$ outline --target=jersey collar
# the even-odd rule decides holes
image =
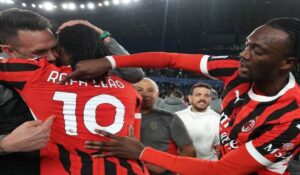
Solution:
[[[251,88],[248,92],[249,97],[253,100],[260,102],[269,102],[274,100],[278,98],[284,94],[290,89],[294,87],[295,87],[296,84],[294,76],[293,76],[291,72],[289,75],[289,81],[286,86],[282,89],[274,96],[266,96],[255,94],[253,90],[253,83],[251,87]]]

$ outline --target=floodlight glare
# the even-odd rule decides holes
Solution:
[[[42,6],[44,5],[40,4],[37,6],[42,9],[44,7]]]
[[[104,5],[102,3],[98,3],[98,6],[101,7]]]
[[[27,7],[27,4],[25,3],[20,4],[23,6],[21,7]]]
[[[121,1],[125,4],[129,4],[130,2],[130,0],[123,0]]]
[[[84,4],[80,4],[80,8],[83,9],[85,8],[85,5]]]
[[[35,8],[36,8],[36,5],[35,4],[31,4],[32,7]]]
[[[119,4],[119,0],[113,0],[113,4],[118,5]]]
[[[75,10],[77,8],[75,3],[68,3],[68,9],[73,10]]]
[[[0,1],[1,2],[9,4],[14,4],[14,1],[12,0],[2,0],[4,1]]]
[[[64,3],[62,5],[63,10],[64,9],[68,9],[68,4]]]
[[[109,1],[105,0],[104,3],[105,6],[109,6],[110,2],[109,4]]]
[[[89,9],[94,9],[95,7],[94,3],[88,3],[87,6]]]
[[[45,10],[50,11],[52,11],[54,8],[54,6],[52,2],[44,2],[43,5]]]

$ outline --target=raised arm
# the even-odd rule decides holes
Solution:
[[[70,79],[92,79],[98,77],[102,75],[108,71],[115,68],[126,67],[132,67],[155,68],[168,68],[166,67],[175,68],[179,68],[191,71],[200,73],[200,68],[199,66],[201,58],[205,56],[198,54],[180,54],[176,53],[156,52],[150,52],[146,53],[141,53],[129,55],[119,56],[109,56],[105,58],[101,59],[86,60],[78,62],[76,66],[76,70],[72,73],[67,76],[61,83],[64,83]]]
[[[112,70],[112,73],[119,76],[127,81],[132,82],[130,83],[135,83],[139,81],[144,77],[144,73],[142,69],[140,68],[117,68]],[[111,55],[129,55],[129,52],[113,38],[112,37],[108,37],[111,38],[106,42],[104,42],[109,51],[113,54]]]

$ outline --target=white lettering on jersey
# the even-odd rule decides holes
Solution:
[[[53,100],[57,101],[61,101],[64,103],[63,106],[62,115],[63,113],[65,124],[65,130],[68,135],[78,135],[77,132],[77,128],[76,113],[75,115],[76,109],[76,102],[77,94],[75,93],[57,92],[56,91],[53,97]]]
[[[59,75],[60,74],[56,71],[51,71],[49,76],[47,80],[49,82],[56,83]]]
[[[275,157],[282,158],[288,158],[286,157],[290,156],[291,153],[289,152],[286,151],[288,150],[282,150],[278,148],[274,148],[273,150],[273,145],[271,144],[267,145],[269,146],[264,147],[264,151],[265,150],[269,153],[275,156]],[[284,147],[284,144],[283,145]]]
[[[121,89],[125,88],[125,86],[121,81],[112,79],[111,77],[107,77],[107,82],[105,81],[99,81],[101,82],[94,80],[93,79],[92,84],[94,87],[103,88],[121,88]],[[48,77],[47,82],[55,83],[55,84],[62,80],[67,74],[65,73],[60,73],[57,71],[51,71]],[[88,85],[87,81],[81,80],[72,80],[72,79],[65,83],[65,85],[75,85],[87,87]]]
[[[87,87],[88,85],[87,81],[79,80],[79,86],[83,86]]]
[[[228,115],[227,115],[223,112],[220,117],[220,124],[225,126],[224,127],[224,128],[228,128],[227,127],[229,124]]]
[[[111,88],[114,87],[112,88],[117,88],[117,86],[115,82],[116,81],[111,80],[113,79],[108,79],[108,84]]]
[[[84,123],[88,130],[93,133],[96,134],[95,129],[99,129],[107,131],[114,134],[119,132],[122,128],[124,123],[125,109],[125,107],[121,101],[115,97],[110,95],[98,95],[98,96],[91,98],[86,104],[84,110]],[[106,103],[110,104],[114,106],[116,110],[114,121],[111,125],[107,126],[101,126],[97,124],[96,117],[96,113],[97,107],[101,104],[103,104]]]
[[[88,100],[84,106],[83,118],[85,126],[90,132],[96,134],[95,129],[101,129],[109,132],[114,134],[118,132],[122,129],[124,123],[125,111],[125,107],[121,101],[115,97],[107,94],[103,94],[93,97]],[[65,130],[67,135],[78,135],[77,129],[76,108],[77,94],[73,93],[65,92],[55,92],[54,97],[53,95],[53,100],[58,101],[63,101],[63,106],[62,113],[64,118],[65,126]],[[96,111],[98,106],[105,103],[110,104],[115,107],[116,113],[114,117],[114,121],[111,125],[107,126],[101,126],[97,124],[96,117]]]
[[[222,145],[224,145],[228,143],[229,141],[230,143],[230,138],[228,137],[226,132],[222,132],[224,133],[221,133],[220,137]]]
[[[79,81],[75,80],[70,79],[70,85],[72,85],[78,83],[78,82]]]
[[[236,149],[238,147],[237,144],[238,143],[237,140],[231,140],[229,144],[231,148]]]

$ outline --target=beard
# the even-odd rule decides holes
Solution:
[[[193,108],[197,111],[195,112],[202,112],[206,110],[208,107],[209,105],[210,104],[205,101],[200,101],[192,104]],[[205,104],[200,104],[202,102]]]

